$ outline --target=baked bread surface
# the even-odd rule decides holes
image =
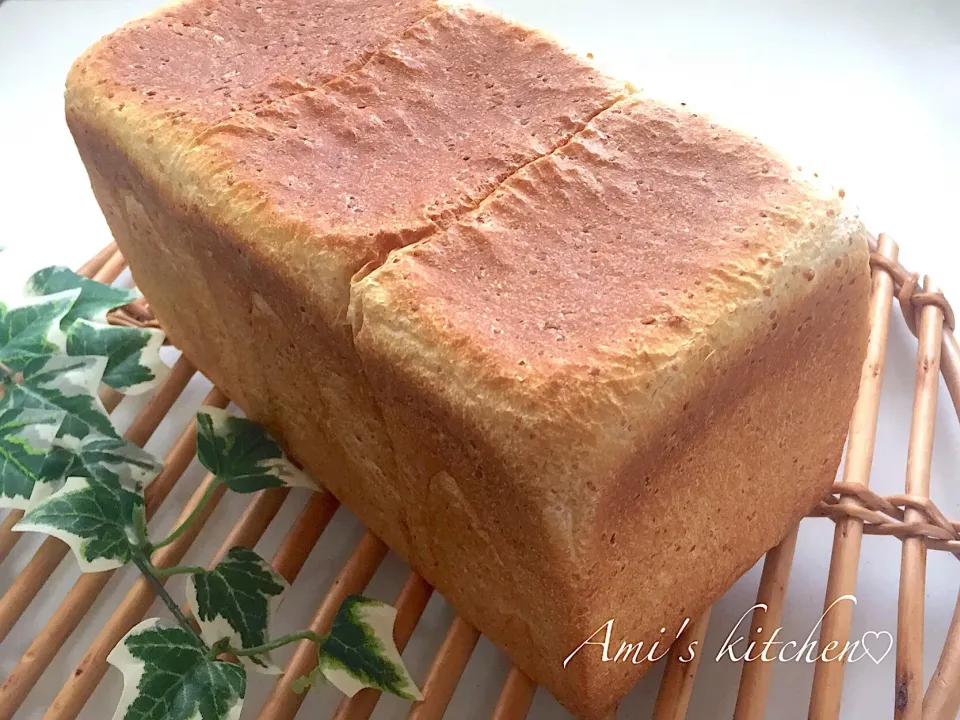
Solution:
[[[458,607],[477,603],[476,613],[499,613],[500,638],[563,698],[577,697],[576,711],[591,717],[628,689],[635,667],[628,662],[601,662],[603,648],[587,647],[564,668],[561,661],[612,618],[611,656],[625,643],[661,644],[660,656],[686,618],[694,619],[821,497],[835,475],[866,339],[867,257],[861,225],[844,211],[839,192],[790,167],[758,143],[687,112],[671,110],[644,99],[629,99],[604,112],[563,148],[516,173],[474,212],[439,238],[405,248],[353,287],[353,317],[358,347],[400,460],[410,527],[420,529],[418,566],[440,565],[462,585],[495,569],[498,577],[477,600],[459,596]]]
[[[562,661],[607,620],[615,619],[612,641],[655,643],[701,612],[820,498],[835,474],[866,340],[867,264],[863,230],[833,189],[795,169],[753,139],[635,95],[535,32],[480,11],[443,9],[425,2],[217,3],[195,0],[169,7],[106,38],[78,61],[67,83],[67,116],[102,209],[140,285],[165,328],[193,361],[253,417],[267,424],[307,468],[530,675],[581,717],[601,716],[650,664],[602,661],[595,646]]]

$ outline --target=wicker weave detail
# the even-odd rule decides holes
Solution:
[[[891,535],[901,539],[914,537],[926,540],[928,549],[952,552],[960,556],[960,523],[947,519],[930,499],[902,494],[883,497],[856,483],[845,483],[839,482],[834,484],[832,491],[808,516],[813,517],[826,517],[835,520],[852,516],[864,524],[863,530],[864,534]],[[905,521],[905,508],[914,509],[924,517],[922,521]],[[842,497],[854,498],[857,502],[838,504]]]

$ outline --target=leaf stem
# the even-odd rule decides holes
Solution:
[[[181,627],[203,641],[188,620],[181,611],[179,607],[166,590],[156,573],[159,569],[154,567],[150,559],[142,554],[135,553],[132,560],[147,581],[153,588],[158,597],[162,600]]]
[[[319,645],[323,638],[316,633],[310,630],[304,630],[297,632],[282,636],[262,645],[243,649],[239,649],[227,646],[222,651],[238,657],[259,655],[270,651],[291,643],[306,639],[311,640]]]
[[[206,572],[205,568],[198,566],[174,566],[166,568],[159,568],[151,565],[154,577],[162,579],[176,575],[187,574],[198,574]]]
[[[174,542],[186,532],[194,520],[200,513],[213,495],[220,483],[219,479],[215,479],[208,488],[197,505],[186,519],[172,533],[162,540],[155,543],[151,543],[151,548],[154,550],[164,547]]]

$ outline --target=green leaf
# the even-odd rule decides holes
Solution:
[[[81,477],[69,477],[61,489],[49,496],[31,504],[23,518],[13,529],[20,532],[32,531],[54,536],[66,543],[74,553],[83,572],[97,572],[117,568],[132,560],[137,544],[137,527],[145,527],[145,510],[143,496],[140,488],[129,489],[113,482]]]
[[[295,679],[291,682],[290,687],[295,694],[300,695],[306,692],[312,688],[318,687],[325,679],[319,667],[315,667],[305,675]]]
[[[19,298],[8,304],[0,304],[0,361],[15,371],[20,371],[25,363],[36,357],[57,352],[63,348],[64,337],[60,329],[60,324],[73,305],[79,294],[77,290],[68,291],[40,298]]]
[[[79,319],[68,329],[66,339],[66,352],[72,356],[94,355],[108,358],[102,381],[116,390],[130,394],[139,394],[155,388],[168,375],[169,369],[160,359],[159,350],[163,343],[164,334],[158,330],[106,325]]]
[[[34,298],[65,291],[72,295],[73,303],[59,320],[59,329],[66,333],[66,353],[72,356],[99,356],[108,358],[103,380],[109,386],[129,394],[138,394],[151,389],[161,382],[169,370],[159,358],[159,351],[165,335],[156,330],[107,325],[107,312],[140,297],[139,292],[116,288],[82,277],[65,267],[49,267],[33,274],[27,282],[25,294]]]
[[[65,414],[61,411],[35,410],[12,405],[8,395],[0,403],[0,507],[26,509],[35,486],[39,482],[43,465]]]
[[[337,613],[330,632],[320,644],[318,670],[335,686],[350,698],[366,686],[410,700],[421,700],[422,695],[408,673],[393,639],[393,627],[397,613],[396,609],[384,603],[358,595],[351,595],[346,598]]]
[[[28,279],[25,294],[29,296],[44,296],[68,290],[80,290],[75,302],[61,322],[61,329],[65,330],[80,318],[105,323],[107,312],[139,298],[140,292],[116,288],[85,278],[62,266],[52,266],[36,272]]]
[[[280,604],[281,595],[287,586],[286,581],[272,569],[270,565],[252,550],[235,546],[211,571],[191,575],[187,581],[187,599],[205,642],[211,646],[225,638],[233,649],[247,649],[266,644],[269,640],[268,628],[271,617]],[[268,674],[279,674],[281,669],[273,664],[268,654],[241,658],[241,662],[249,669]]]
[[[240,493],[252,493],[269,487],[300,486],[317,489],[308,477],[291,463],[275,440],[258,424],[250,420],[232,416],[219,408],[201,407],[197,414],[197,437],[198,457],[201,463],[232,491]]]
[[[246,675],[242,666],[208,659],[207,649],[194,634],[155,617],[135,626],[110,653],[107,660],[124,674],[124,689],[113,720],[237,720],[240,716],[246,688]]]
[[[7,389],[15,404],[29,408],[45,410],[62,410],[67,414],[60,431],[60,437],[81,438],[94,431],[104,435],[118,437],[116,432],[97,394],[106,359],[95,357],[70,357],[63,355],[35,356],[18,368],[23,376],[22,382]]]
[[[42,484],[34,494],[29,508],[61,487],[68,477],[81,477],[115,485],[134,491],[147,485],[162,469],[162,465],[154,456],[137,446],[121,438],[103,436],[98,433],[91,433],[77,442],[66,446],[52,448],[45,461],[41,480]]]

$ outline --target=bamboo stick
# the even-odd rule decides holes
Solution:
[[[521,720],[526,717],[532,704],[536,688],[536,684],[515,666],[512,666],[507,676],[496,706],[490,720]]]
[[[923,673],[922,666],[926,555],[925,541],[919,538],[904,538],[902,552],[896,657],[895,720],[920,720],[922,712]],[[906,494],[928,498],[930,485],[930,468],[938,392],[943,322],[942,310],[932,305],[926,305],[920,311],[916,385],[906,472]],[[922,521],[922,514],[911,507],[905,510],[905,522]],[[935,292],[928,277],[923,284],[926,292]]]
[[[943,345],[941,351],[941,372],[950,395],[955,412],[960,420],[960,348],[954,334],[949,328],[945,328]]]
[[[102,385],[99,391],[99,397],[108,414],[112,413],[124,398],[125,396],[118,391],[106,385]]]
[[[23,516],[23,511],[13,509],[9,511],[0,524],[0,564],[4,561],[20,538],[21,534],[13,531],[13,528]]]
[[[209,564],[211,568],[223,558],[230,549],[237,547],[253,548],[262,537],[269,525],[276,516],[290,492],[290,488],[269,488],[257,493],[253,501],[247,507],[225,539]]]
[[[894,289],[893,278],[886,272],[877,268],[873,276],[869,314],[870,330],[867,351],[861,374],[858,397],[853,412],[848,437],[842,482],[868,486],[874,453],[881,392]],[[818,648],[827,648],[832,641],[843,649],[849,640],[853,613],[853,603],[837,603],[837,599],[847,595],[855,595],[863,532],[863,521],[849,515],[836,521],[831,563],[824,602],[824,611]],[[809,710],[810,720],[828,720],[839,716],[845,664],[839,661],[826,662],[818,655]],[[880,254],[896,262],[900,248],[889,238],[882,234],[878,238]],[[857,505],[857,499],[843,496],[838,503],[842,508]]]
[[[181,356],[174,365],[169,374],[147,404],[141,411],[122,436],[130,442],[143,447],[166,416],[173,404],[177,400],[197,371],[193,365],[185,356]]]
[[[271,563],[275,571],[292,584],[298,575],[304,563],[338,508],[340,504],[333,495],[323,488],[312,494],[307,505],[298,517],[273,557]]]
[[[415,572],[411,571],[396,601],[397,616],[394,626],[394,640],[398,649],[402,653],[414,631],[419,620],[433,592],[433,588]],[[379,691],[372,688],[367,688],[359,692],[351,698],[344,698],[340,703],[332,720],[368,720],[372,714],[381,695]]]
[[[409,711],[408,720],[439,720],[444,714],[480,636],[479,632],[459,615],[454,620],[432,664],[422,688],[424,699],[414,703]]]
[[[102,269],[105,264],[117,251],[116,243],[112,242],[101,250],[77,270],[77,274],[87,278],[91,278]]]
[[[24,569],[19,574],[9,589],[0,600],[0,642],[4,639],[63,559],[69,552],[69,547],[60,540],[50,537],[44,540]],[[124,439],[142,447],[153,433],[196,371],[186,358],[180,358],[163,384],[148,404],[135,419],[124,434]]]
[[[681,720],[686,717],[695,677],[702,653],[703,644],[709,622],[710,610],[708,609],[696,622],[687,628],[673,645],[666,660],[666,666],[661,681],[653,714],[653,720]],[[692,658],[685,662],[690,647],[694,647],[696,651],[692,654]]]
[[[953,327],[945,326],[942,333],[943,341],[941,352],[941,363],[940,370],[951,397],[956,414],[960,420],[960,346],[955,336]],[[908,271],[896,261],[893,265],[895,285],[898,289],[909,275]],[[877,252],[879,245],[879,241],[869,237],[868,244],[872,252]]]
[[[960,595],[958,600],[944,646],[936,670],[931,679],[922,707],[923,717],[933,720],[951,720],[956,717],[960,708]],[[960,420],[960,349],[952,327],[943,327],[940,363],[940,370],[951,398],[956,415]],[[899,286],[909,274],[901,265],[895,264],[895,281]],[[876,250],[878,244],[870,240],[871,249]]]
[[[116,571],[82,574],[61,602],[56,611],[36,636],[0,687],[0,720],[12,717],[60,650],[93,606],[97,598]],[[196,441],[196,423],[192,419],[165,458],[164,469],[147,487],[145,494],[146,515],[149,520],[168,495],[195,455]],[[215,387],[204,399],[203,404],[223,408],[228,404],[228,398]]]
[[[958,599],[940,658],[936,669],[930,681],[923,702],[923,717],[932,720],[954,720],[960,713],[960,593]],[[952,332],[945,328],[941,359],[941,369],[957,415],[960,420],[960,373],[953,373],[950,368],[960,368],[960,349]]]
[[[106,625],[97,636],[76,668],[71,674],[43,716],[45,720],[56,720],[66,717],[75,717],[82,709],[105,674],[108,666],[106,659],[111,650],[119,643],[127,632],[142,619],[154,601],[156,594],[150,582],[141,577],[132,587]],[[216,508],[225,491],[225,485],[217,484],[208,501],[192,522],[190,529],[169,545],[158,550],[153,559],[156,566],[162,568],[173,566],[179,563]],[[174,526],[179,526],[190,516],[210,487],[215,484],[215,477],[208,473],[185,507]]]
[[[953,616],[944,647],[935,672],[930,681],[922,704],[922,717],[926,720],[953,720],[960,715],[960,597],[958,597],[958,604]]]
[[[126,267],[126,262],[122,254],[117,249],[114,253],[93,276],[94,281],[109,285],[113,283]]]
[[[749,636],[759,646],[770,638],[780,625],[787,588],[798,537],[799,526],[795,526],[778,545],[767,553],[756,600],[757,604],[766,607],[754,609]],[[743,663],[734,720],[763,720],[772,671],[772,663],[756,661]]]
[[[331,588],[318,608],[310,624],[310,629],[321,636],[330,630],[334,616],[347,595],[359,592],[367,585],[387,552],[387,548],[378,538],[368,531],[361,540],[335,580]],[[305,697],[292,692],[291,683],[308,673],[316,666],[318,658],[316,644],[308,640],[298,643],[284,671],[274,686],[258,717],[262,720],[293,720]]]

